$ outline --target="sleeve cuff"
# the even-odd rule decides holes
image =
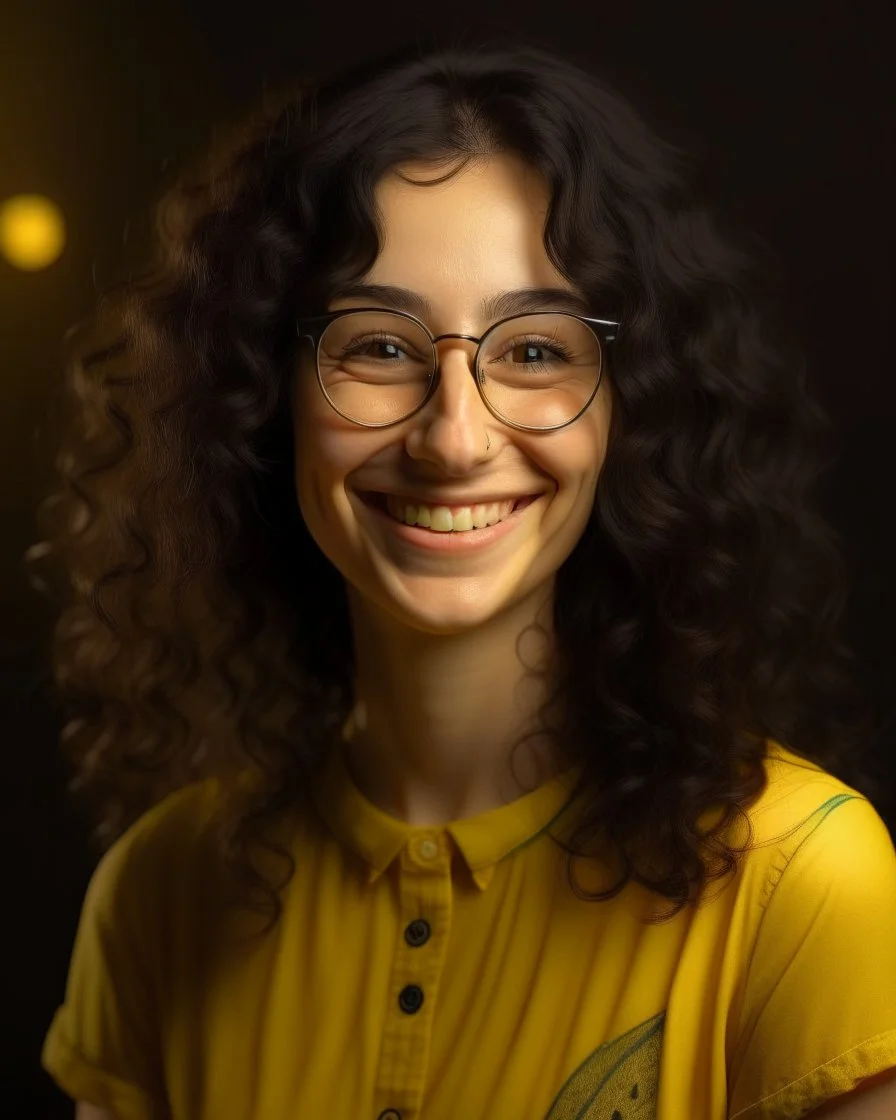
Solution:
[[[170,1120],[170,1112],[142,1088],[89,1062],[65,1036],[62,1015],[64,1009],[60,1008],[56,1013],[43,1045],[40,1064],[62,1090],[75,1101],[81,1100],[110,1111],[116,1120]]]
[[[837,1096],[851,1091],[861,1079],[870,1077],[896,1066],[896,1030],[889,1030],[859,1044],[842,1054],[816,1067],[802,1077],[784,1086],[768,1096],[732,1115],[729,1120],[773,1120],[800,1115],[818,1107]]]

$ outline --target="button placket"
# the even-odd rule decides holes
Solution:
[[[433,1016],[443,967],[452,907],[451,842],[447,833],[411,835],[400,855],[398,870],[402,937],[396,941],[390,1000],[395,1001],[387,1013],[377,1081],[377,1104],[387,1114],[390,1108],[404,1116],[415,1115],[422,1102],[429,1056]]]

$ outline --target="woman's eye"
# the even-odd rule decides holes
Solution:
[[[345,357],[356,356],[367,356],[377,358],[395,358],[401,356],[407,356],[407,352],[397,343],[379,340],[361,342],[348,348],[345,353]]]
[[[567,356],[560,348],[551,347],[544,343],[533,341],[514,344],[509,351],[512,361],[519,364],[535,363],[550,360],[565,360]]]

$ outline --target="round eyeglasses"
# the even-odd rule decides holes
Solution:
[[[385,427],[402,422],[421,409],[433,395],[440,377],[436,343],[445,338],[456,338],[478,343],[471,371],[484,404],[496,418],[514,428],[530,431],[547,431],[565,427],[580,417],[598,392],[603,366],[603,349],[614,340],[619,323],[562,312],[543,312],[510,316],[492,325],[481,338],[457,334],[434,336],[420,320],[408,313],[374,308],[342,310],[297,321],[298,337],[310,339],[314,347],[319,385],[331,407],[344,418],[365,427]]]

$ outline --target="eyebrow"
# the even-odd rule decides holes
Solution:
[[[569,289],[550,287],[535,287],[504,291],[483,299],[479,305],[483,320],[499,319],[521,313],[548,309],[557,310],[567,310],[577,314],[587,315],[589,311],[588,305],[582,297]],[[433,316],[432,304],[421,294],[399,286],[364,283],[342,286],[332,295],[332,299],[364,299],[412,314],[425,321]]]

